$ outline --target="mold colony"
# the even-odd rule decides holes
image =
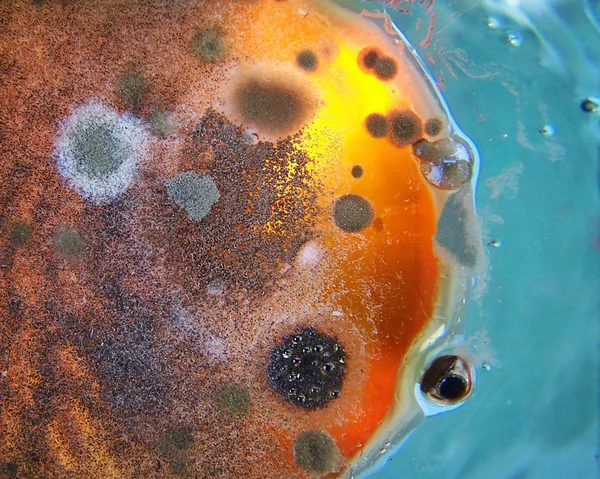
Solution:
[[[0,8],[0,81],[7,92],[0,98],[1,178],[0,251],[0,469],[18,477],[297,477],[350,475],[370,466],[384,443],[396,444],[423,415],[460,404],[471,392],[475,375],[466,357],[456,351],[456,318],[480,263],[479,238],[473,233],[472,188],[477,166],[472,146],[456,130],[413,58],[375,25],[326,2],[289,0],[144,2],[106,0],[101,2],[19,2]]]

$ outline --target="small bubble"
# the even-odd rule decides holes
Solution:
[[[311,352],[311,348],[308,346],[307,346],[303,348],[302,351],[305,354],[307,354]]]
[[[333,398],[338,398],[340,396],[340,392],[339,390],[335,390],[330,392],[330,396]]]
[[[313,350],[315,353],[319,353],[323,351],[323,346],[319,345],[315,345],[317,346],[314,346]]]
[[[487,362],[483,362],[482,364],[482,368],[487,371],[491,371],[492,370],[492,366]]]
[[[292,360],[292,364],[295,366],[299,366],[302,362],[301,358],[299,357],[294,357]]]
[[[501,22],[498,18],[494,17],[490,17],[489,16],[487,26],[488,24],[488,28],[492,29],[496,29],[500,28],[501,24]]]
[[[519,47],[521,46],[523,41],[522,37],[520,33],[516,32],[509,31],[506,35],[506,38],[509,44],[514,47]]]
[[[292,338],[292,343],[297,344],[301,342],[302,340],[302,336],[298,335],[297,335]]]
[[[549,137],[554,135],[555,133],[555,128],[551,125],[545,125],[538,131],[543,135]]]
[[[324,364],[322,367],[322,372],[326,374],[330,373],[334,368],[335,367],[334,364],[329,362],[329,363]]]
[[[291,356],[291,351],[287,350],[284,350],[282,353],[282,357],[285,359],[289,359]]]
[[[302,394],[298,394],[295,399],[298,404],[304,404],[306,400],[306,397]]]
[[[594,98],[587,98],[581,102],[580,108],[581,108],[583,112],[590,113],[600,111],[600,104],[599,106],[600,101],[598,99]]]
[[[310,390],[311,393],[315,394],[319,392],[320,390],[320,388],[316,386],[312,386]]]
[[[492,239],[487,243],[489,247],[490,246],[496,248],[498,248],[502,246],[502,242],[500,240],[496,239]]]

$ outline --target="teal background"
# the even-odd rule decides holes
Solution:
[[[469,303],[467,336],[479,338],[477,353],[492,366],[490,370],[479,368],[476,392],[461,409],[426,420],[382,469],[371,476],[378,479],[416,478],[421,479],[579,479],[599,477],[599,390],[600,250],[599,165],[600,113],[584,113],[579,105],[586,96],[600,95],[600,40],[597,1],[457,1],[435,2],[435,33],[429,46],[421,47],[430,17],[423,5],[403,2],[399,6],[412,10],[406,14],[389,5],[388,13],[417,50],[433,77],[444,82],[443,94],[456,121],[477,146],[482,158],[477,199],[485,243],[493,239],[501,241],[501,247],[486,246],[490,276],[479,283],[484,292]],[[354,2],[355,9],[381,10],[383,4]],[[554,136],[539,133],[546,124],[554,127]]]

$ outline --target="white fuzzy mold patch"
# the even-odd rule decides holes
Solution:
[[[66,184],[94,204],[107,204],[113,201],[127,189],[135,177],[141,158],[146,150],[148,133],[139,120],[127,113],[121,115],[105,104],[96,100],[91,100],[73,110],[70,116],[60,124],[55,147],[55,154],[59,172]]]

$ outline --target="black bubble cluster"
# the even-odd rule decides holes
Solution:
[[[319,332],[312,328],[306,328],[284,338],[282,342],[272,350],[268,369],[269,377],[272,387],[288,401],[300,407],[307,409],[314,409],[324,406],[330,401],[340,396],[347,365],[347,358],[343,346],[335,338]]]

